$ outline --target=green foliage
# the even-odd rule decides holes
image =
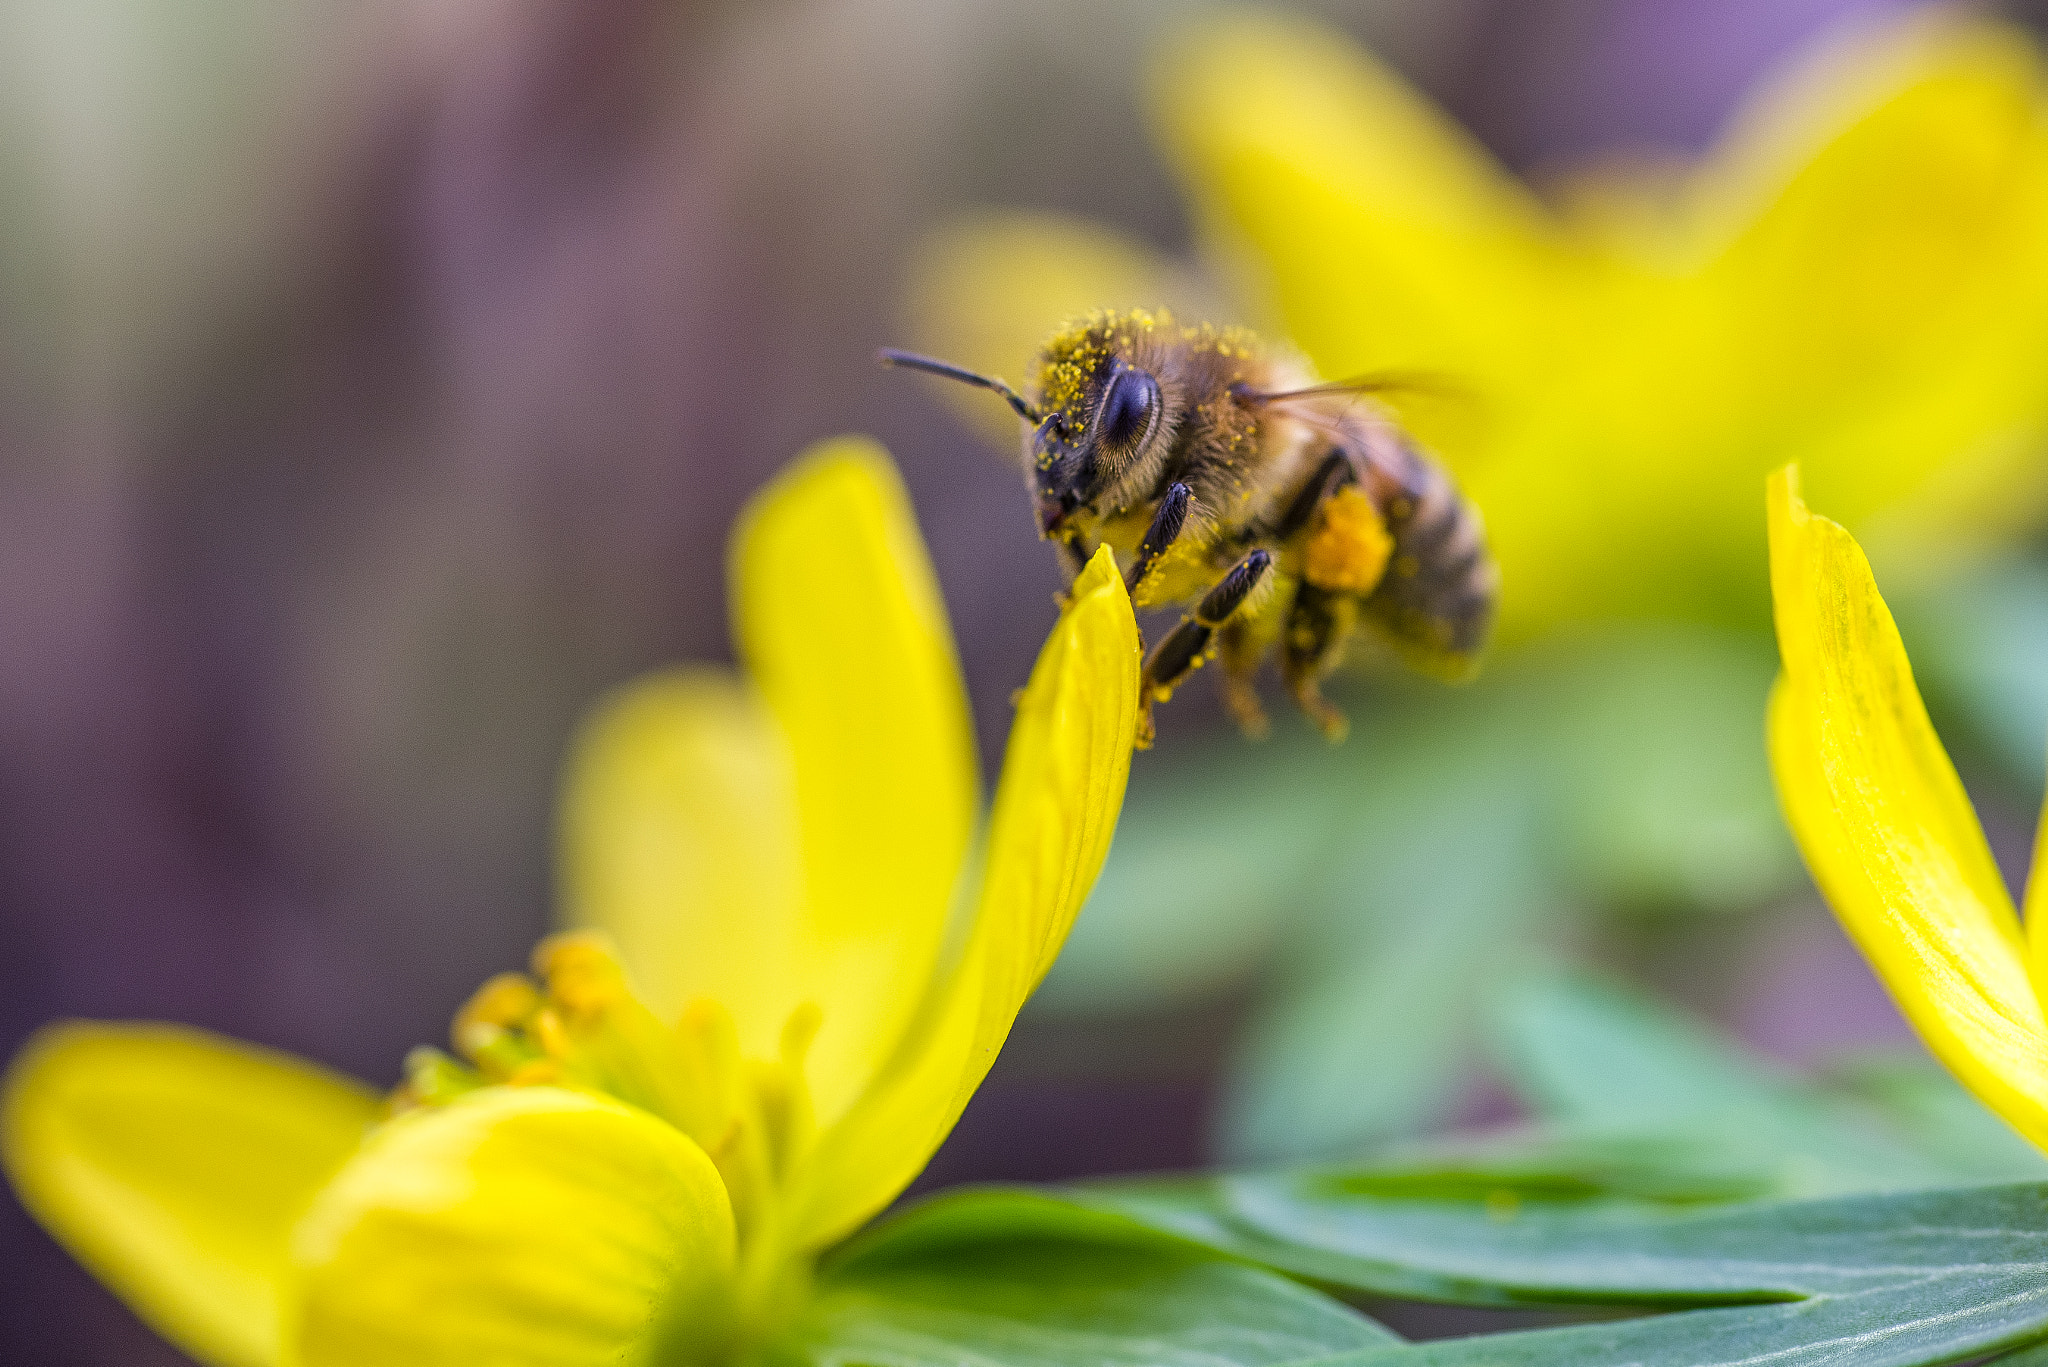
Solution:
[[[794,1362],[909,1367],[954,1363],[1316,1363],[1320,1367],[1714,1366],[1753,1362],[1923,1367],[1974,1359],[2048,1336],[2048,1164],[1924,1059],[1871,1059],[1819,1082],[1770,1066],[1707,1026],[1654,1001],[1585,975],[1530,973],[1510,982],[1489,1020],[1504,1068],[1538,1120],[1531,1129],[1400,1147],[1340,1165],[1217,1176],[1109,1182],[1058,1191],[970,1190],[921,1204],[860,1237],[824,1268],[819,1301],[790,1348]],[[1325,1291],[1509,1309],[1605,1308],[1599,1321],[1406,1345]],[[1989,1177],[2033,1179],[2006,1185],[1963,1185]],[[2048,1367],[2024,1352],[2007,1367]]]
[[[1373,855],[1347,859],[1330,870],[1349,894],[1372,906],[1426,908],[1420,916],[1326,920],[1303,931],[1306,950],[1237,1043],[1224,1120],[1230,1151],[1254,1155],[1313,1155],[1345,1151],[1363,1137],[1407,1134],[1441,1121],[1474,1052],[1478,1003],[1514,966],[1541,914],[1523,877],[1531,838],[1511,810],[1488,812],[1496,837],[1475,845],[1458,825],[1435,821],[1428,809],[1395,814],[1379,826]]]
[[[1784,1197],[1997,1181],[2048,1180],[2048,1161],[1923,1055],[1866,1058],[1826,1079],[1804,1079],[1768,1063],[1732,1039],[1662,1003],[1584,975],[1529,975],[1502,996],[1495,1015],[1496,1053],[1517,1093],[1535,1116],[1553,1131],[1583,1136],[1682,1135],[1713,1156],[1714,1171],[1745,1171],[1759,1188]]]
[[[1024,1193],[992,1192],[940,1201],[866,1239],[827,1269],[817,1298],[783,1352],[788,1363],[874,1367],[956,1367],[965,1362],[1018,1367],[1063,1367],[1080,1362],[1115,1367],[1254,1367],[1320,1360],[1400,1340],[1365,1316],[1306,1286],[1103,1213]]]
[[[1755,1362],[1923,1367],[1977,1358],[2048,1336],[2048,1164],[1925,1059],[1870,1059],[1818,1083],[1770,1066],[1707,1026],[1650,999],[1583,975],[1531,973],[1511,982],[1490,1017],[1503,1065],[1539,1121],[1533,1129],[1401,1147],[1341,1165],[1218,1176],[1110,1182],[1057,1191],[998,1189],[959,1192],[917,1206],[861,1236],[823,1269],[819,1300],[788,1349],[792,1362],[885,1367],[1075,1363],[1285,1363],[1323,1367],[1623,1367],[1710,1367]],[[1325,1291],[1511,1309],[1606,1309],[1598,1321],[1406,1345]],[[2022,1350],[2006,1367],[2048,1367],[2048,1351]],[[2033,1180],[2000,1186],[1962,1183],[2018,1176]]]
[[[1149,756],[1139,767],[1110,862],[1036,1008],[1073,1014],[1187,1003],[1258,978],[1262,989],[1226,1080],[1220,1143],[1228,1155],[1265,1160],[1326,1156],[1425,1131],[1448,1115],[1476,1054],[1486,1005],[1533,952],[1589,918],[1709,914],[1751,906],[1801,878],[1776,811],[1762,748],[1760,717],[1774,662],[1764,643],[1740,636],[1660,629],[1617,634],[1522,660],[1469,690],[1412,691],[1359,705],[1355,735],[1341,750],[1298,736],[1257,748],[1227,737],[1205,748]]]
[[[2048,1179],[2048,1159],[1966,1091],[1933,1059],[1917,1054],[1905,1056],[1869,1056],[1839,1068],[1828,1081],[1831,1093],[1871,1106],[1896,1133],[1958,1181],[1986,1183]]]
[[[2007,1167],[1980,1151],[1987,1142],[1978,1121],[2004,1128],[1950,1081],[1942,1113],[1937,1084],[1927,1079],[1921,1118],[1905,1121],[1903,1093],[1888,1107],[1817,1087],[1766,1063],[1734,1041],[1652,1000],[1582,976],[1529,977],[1507,994],[1497,1014],[1498,1051],[1513,1084],[1537,1117],[1566,1131],[1689,1134],[1712,1148],[1721,1164],[1749,1171],[1766,1188],[1786,1197],[1936,1185],[2002,1176],[2048,1178],[2048,1164],[2006,1152]]]
[[[1665,1363],[1693,1367],[1765,1359],[1778,1362],[1937,1363],[2010,1346],[2048,1334],[2048,1285],[2039,1274],[2048,1252],[2048,1189],[2037,1185],[1901,1193],[1688,1210],[1597,1195],[1543,1195],[1521,1188],[1476,1202],[1420,1201],[1325,1177],[1238,1179],[1221,1196],[1224,1219],[1278,1245],[1319,1255],[1315,1275],[1385,1292],[1489,1304],[1595,1303],[1731,1307],[1705,1312],[1427,1345],[1397,1360],[1418,1363]]]
[[[1741,641],[1661,634],[1618,640],[1524,668],[1450,707],[1425,697],[1363,722],[1350,751],[1303,745],[1164,758],[1141,782],[1109,871],[1050,987],[1052,1010],[1181,1003],[1261,975],[1266,993],[1234,1060],[1225,1137],[1240,1154],[1373,1156],[1216,1177],[1102,1183],[1056,1191],[970,1190],[916,1206],[858,1238],[821,1269],[818,1297],[781,1355],[821,1367],[1090,1363],[1355,1367],[1822,1367],[1924,1367],[1992,1359],[2006,1367],[2048,1367],[2048,1164],[1924,1057],[1867,1058],[1817,1079],[1768,1063],[1708,1025],[1615,983],[1546,968],[1540,947],[1602,918],[1708,914],[1751,905],[1798,881],[1764,772],[1757,718],[1770,664]],[[1394,1297],[1558,1316],[1548,1327],[1406,1344],[1341,1298]],[[1403,1139],[1444,1116],[1458,1076],[1484,1055],[1529,1111],[1527,1129],[1451,1141]]]
[[[1753,1362],[1921,1367],[1969,1360],[2048,1338],[2048,1186],[2039,1183],[1867,1194],[1807,1201],[1739,1200],[1659,1177],[1656,1159],[1688,1147],[1678,1140],[1528,1145],[1335,1170],[1103,1185],[1060,1192],[966,1191],[916,1207],[858,1240],[823,1270],[817,1307],[785,1349],[791,1362],[881,1365],[1107,1363],[1316,1363],[1323,1367],[1449,1367],[1453,1364],[1704,1367]],[[1335,1289],[1493,1307],[1618,1307],[1660,1313],[1410,1345],[1332,1299],[1261,1268]],[[2009,1367],[2039,1367],[2022,1354]]]

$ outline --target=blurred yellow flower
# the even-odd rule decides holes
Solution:
[[[1840,525],[1807,510],[1794,469],[1772,475],[1768,490],[1771,575],[1782,670],[1769,707],[1769,746],[1782,804],[1816,883],[1932,1052],[1978,1097],[2036,1144],[2048,1148],[2048,1028],[2041,1001],[2048,982],[2048,877],[2038,841],[2023,927],[1963,788],[1928,719],[1895,625],[1858,544]]]
[[[802,1301],[812,1257],[885,1206],[922,1168],[984,1076],[1021,1005],[1050,964],[1103,860],[1123,795],[1137,713],[1138,635],[1119,575],[1104,552],[1081,578],[1020,699],[987,834],[975,849],[976,780],[968,710],[939,593],[893,468],[872,443],[848,438],[816,449],[758,499],[734,538],[734,616],[749,677],[686,670],[632,684],[598,711],[571,755],[562,816],[568,930],[536,951],[535,978],[507,974],[485,985],[455,1021],[457,1059],[423,1049],[385,1113],[362,1087],[295,1060],[172,1026],[67,1024],[43,1032],[7,1077],[0,1151],[21,1199],[58,1238],[165,1335],[206,1363],[239,1366],[694,1363],[730,1360]]]
[[[1201,234],[1254,324],[1301,348],[1325,378],[1388,370],[1444,377],[1455,395],[1396,403],[1408,425],[1451,466],[1485,515],[1503,574],[1502,627],[1508,638],[1575,621],[1672,616],[1762,624],[1754,482],[1786,460],[1801,460],[1815,489],[1853,525],[1883,537],[1889,563],[1925,564],[1972,540],[2027,525],[2048,502],[2048,473],[2039,457],[2048,415],[2048,115],[2036,52],[2017,30],[1938,15],[1839,41],[1752,96],[1717,149],[1695,167],[1634,165],[1581,176],[1541,201],[1400,77],[1338,36],[1304,22],[1250,12],[1195,27],[1159,62],[1154,104],[1165,149],[1186,183]],[[1106,231],[1038,217],[979,215],[936,232],[913,264],[909,303],[916,344],[972,367],[1017,378],[1038,342],[1074,308],[1166,303],[1183,312],[1219,312],[1185,276]]]

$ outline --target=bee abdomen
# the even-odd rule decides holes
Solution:
[[[1459,677],[1471,672],[1490,632],[1497,595],[1497,571],[1488,549],[1480,516],[1439,466],[1404,448],[1398,474],[1379,502],[1394,542],[1392,560],[1377,587],[1363,599],[1363,617],[1417,666],[1434,674]]]

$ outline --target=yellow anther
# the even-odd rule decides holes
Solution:
[[[473,1060],[480,1054],[489,1050],[508,1033],[524,1028],[539,1005],[540,997],[535,984],[522,973],[502,973],[487,980],[458,1012],[451,1027],[451,1040],[457,1052]]]
[[[534,971],[545,980],[550,1004],[575,1017],[595,1015],[628,995],[623,969],[607,939],[596,932],[582,931],[556,935],[542,941],[533,954]]]
[[[559,1083],[563,1078],[563,1072],[559,1064],[552,1058],[539,1058],[522,1064],[507,1078],[508,1084],[515,1086],[541,1086]]]

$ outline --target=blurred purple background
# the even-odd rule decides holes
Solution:
[[[184,1020],[313,1056],[383,1085],[486,974],[519,963],[548,922],[552,779],[568,727],[599,689],[666,660],[725,658],[723,537],[741,500],[809,440],[847,430],[880,435],[903,465],[939,565],[989,754],[1049,615],[1056,575],[1011,472],[916,386],[873,370],[868,355],[889,340],[904,249],[944,214],[976,203],[1068,209],[1182,247],[1178,199],[1145,138],[1134,71],[1147,38],[1178,6],[880,0],[756,5],[597,0],[284,11],[240,2],[7,0],[0,82],[0,481],[0,1052],[61,1015]],[[1313,6],[1398,62],[1516,168],[1534,172],[1611,148],[1702,147],[1748,81],[1828,24],[1904,8],[1861,0],[1387,0]],[[1047,1024],[1023,1035],[933,1171],[932,1181],[1197,1162],[1207,1076],[1228,1029],[1228,1003],[1195,1019],[1142,1022],[1107,1042]],[[1816,907],[1779,922],[1780,953],[1719,967],[1699,998],[1779,1053],[1902,1035],[1888,1005]],[[0,1361],[50,1366],[177,1361],[8,1203],[0,1211]],[[1062,1076],[1081,1044],[1121,1060],[1116,1075]],[[1814,981],[1840,984],[1821,1020]]]

